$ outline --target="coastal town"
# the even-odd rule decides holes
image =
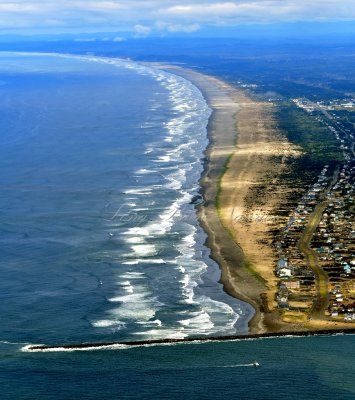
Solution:
[[[281,310],[283,321],[301,323],[311,319],[351,323],[355,323],[355,228],[353,219],[355,171],[354,137],[348,119],[340,119],[335,110],[355,110],[355,103],[346,99],[315,103],[307,99],[292,99],[295,104],[313,116],[333,133],[339,145],[344,161],[334,168],[325,165],[316,182],[305,192],[295,208],[290,214],[284,227],[275,238],[273,244],[277,259],[275,271],[278,281],[278,290],[276,294],[276,307]]]

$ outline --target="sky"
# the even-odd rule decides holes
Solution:
[[[355,21],[355,0],[246,0],[232,1],[200,0],[60,0],[18,0],[8,1],[0,0],[0,34],[39,34],[110,32],[121,32],[123,38],[127,32],[137,37],[147,37],[151,35],[180,34],[189,34],[207,29],[215,30],[242,25],[259,24],[270,24],[294,22],[316,22]],[[117,36],[118,42],[122,36]]]

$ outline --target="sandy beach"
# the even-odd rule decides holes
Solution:
[[[261,201],[252,190],[266,180],[268,186],[283,169],[285,157],[298,155],[298,151],[276,130],[272,115],[272,104],[254,101],[242,91],[235,88],[216,78],[187,69],[175,66],[159,65],[159,67],[188,79],[201,90],[213,112],[208,127],[209,145],[206,151],[205,171],[201,180],[201,184],[204,202],[198,209],[200,222],[208,235],[207,245],[211,250],[211,256],[221,267],[221,281],[227,293],[252,305],[256,312],[249,324],[251,333],[259,333],[281,331],[292,328],[298,330],[301,326],[281,323],[277,311],[272,311],[276,288],[276,281],[273,270],[276,261],[270,243],[269,231],[278,223],[270,213],[282,200],[282,189],[276,190]],[[276,155],[282,161],[276,164],[273,160]]]

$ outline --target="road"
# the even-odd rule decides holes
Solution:
[[[327,274],[319,264],[318,254],[311,248],[311,244],[312,238],[322,218],[323,213],[331,201],[330,200],[326,200],[332,188],[337,182],[339,175],[339,168],[335,169],[332,179],[327,188],[320,197],[320,203],[315,208],[302,234],[298,243],[298,248],[304,255],[307,261],[307,266],[314,272],[316,281],[317,296],[312,308],[310,315],[311,319],[325,319],[325,311],[327,310],[329,303],[329,279]]]
[[[328,307],[329,299],[329,281],[328,276],[324,270],[320,267],[317,253],[311,248],[311,243],[313,235],[321,220],[322,215],[329,203],[329,201],[324,201],[317,205],[313,213],[311,214],[310,219],[302,234],[298,243],[298,246],[300,250],[305,256],[309,268],[314,272],[316,281],[317,296],[312,308],[310,315],[311,319],[325,319],[325,312]]]

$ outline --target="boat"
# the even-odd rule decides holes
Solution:
[[[258,367],[261,365],[256,361],[254,361],[253,365],[254,367]]]

